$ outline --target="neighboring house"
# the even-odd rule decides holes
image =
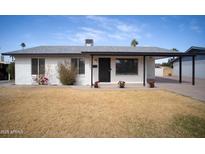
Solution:
[[[77,80],[76,85],[93,85],[97,81],[104,83],[116,83],[119,81],[124,81],[127,83],[140,83],[144,85],[146,84],[147,79],[155,79],[155,57],[164,56],[175,56],[184,55],[184,53],[156,47],[140,47],[106,46],[93,46],[93,40],[87,39],[84,46],[40,46],[16,51],[5,53],[3,55],[9,55],[14,56],[15,60],[15,82],[17,85],[24,84],[30,85],[36,83],[35,79],[37,75],[42,74],[49,78],[49,84],[55,84],[59,85],[60,83],[58,76],[57,68],[59,63],[63,63],[63,61],[67,60],[77,68],[78,72]]]
[[[8,63],[7,65],[4,61],[4,59],[2,55],[0,55],[0,80],[8,80],[8,73],[7,71],[8,67]]]
[[[163,77],[168,76],[172,76],[173,72],[173,69],[169,67],[165,66],[157,66],[157,68],[155,64],[155,76]]]
[[[198,78],[205,79],[205,55],[196,55],[195,58],[195,77]],[[188,77],[192,77],[192,57],[182,57],[182,76]],[[205,53],[205,48],[199,47],[191,47],[185,52],[188,53],[197,53],[195,54]],[[173,65],[173,75],[175,76],[179,76],[179,58],[176,58],[176,59],[172,61]]]
[[[4,62],[0,61],[0,80],[8,80],[8,71],[7,73],[8,64],[7,64]]]

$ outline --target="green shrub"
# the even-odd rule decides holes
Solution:
[[[76,69],[72,68],[68,61],[64,61],[64,63],[62,63],[58,64],[58,70],[60,82],[64,85],[73,85],[76,81],[77,72]]]

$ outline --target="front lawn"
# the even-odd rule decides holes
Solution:
[[[187,97],[161,90],[113,90],[87,89],[76,89],[61,87],[0,87],[0,137],[205,137],[205,103]]]

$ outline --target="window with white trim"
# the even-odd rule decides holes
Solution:
[[[120,59],[116,59],[116,74],[119,75],[137,75],[138,73],[138,59],[130,59],[118,58]]]
[[[75,68],[76,69],[78,74],[85,74],[85,62],[83,58],[72,58],[71,60],[71,64],[72,68]]]
[[[43,58],[32,58],[31,61],[31,68],[32,70],[31,71],[32,75],[44,75],[45,73],[45,59]]]

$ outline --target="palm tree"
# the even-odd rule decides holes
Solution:
[[[131,42],[131,46],[134,47],[135,47],[139,44],[137,40],[135,39],[134,38]]]
[[[171,49],[174,51],[178,51],[178,49],[174,48]]]
[[[25,43],[21,43],[20,45],[23,49],[27,46],[26,45]]]

